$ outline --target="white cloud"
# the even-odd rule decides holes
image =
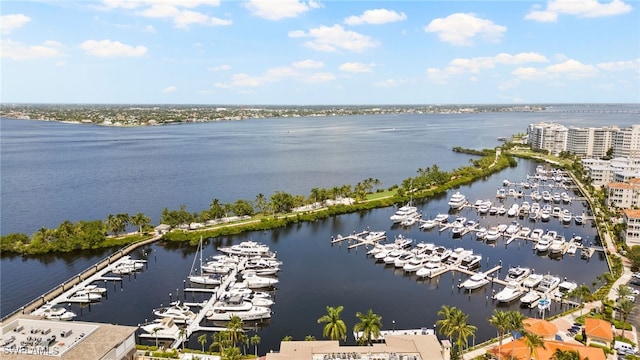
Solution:
[[[543,22],[556,22],[559,14],[571,15],[579,17],[591,18],[620,15],[632,11],[633,7],[619,0],[614,0],[602,3],[598,0],[552,0],[548,2],[545,10],[537,10],[537,8],[532,9],[525,17],[525,19]]]
[[[396,87],[404,84],[408,82],[408,81],[401,79],[394,79],[390,78],[385,80],[377,82],[372,83],[373,86],[378,87]]]
[[[451,61],[446,71],[450,74],[458,74],[466,72],[476,73],[483,69],[493,68],[497,65],[515,65],[533,62],[548,62],[549,60],[544,56],[540,54],[532,52],[520,53],[514,55],[506,53],[501,53],[497,55],[490,57],[462,58],[457,58]]]
[[[0,39],[0,57],[15,60],[30,60],[46,58],[54,58],[67,56],[60,51],[61,44],[54,41],[47,41],[41,45],[26,45],[22,43],[7,39]]]
[[[482,38],[487,41],[494,42],[500,41],[507,28],[504,26],[494,24],[492,21],[480,18],[471,13],[456,13],[444,18],[434,19],[429,25],[424,28],[425,32],[430,32],[437,33],[440,40],[457,46],[472,45],[475,38]]]
[[[360,52],[379,45],[369,37],[353,31],[348,31],[338,24],[331,27],[323,26],[312,29],[307,32],[300,30],[289,32],[288,36],[292,38],[311,38],[312,40],[306,42],[305,45],[317,51],[334,52],[340,50],[344,50],[356,52]]]
[[[176,28],[186,28],[191,24],[210,26],[227,26],[232,24],[233,21],[210,16],[202,12],[191,10],[200,6],[205,6],[216,7],[220,5],[220,0],[140,0],[136,1],[132,0],[105,0],[103,9],[110,10],[119,8],[125,10],[134,11],[134,14],[150,18],[169,18],[173,21]]]
[[[427,71],[427,77],[432,81],[441,84],[445,83],[449,78],[449,74],[439,69],[435,68],[428,68]]]
[[[393,22],[402,21],[407,18],[405,14],[396,12],[391,10],[383,9],[375,9],[371,10],[366,10],[362,15],[358,16],[351,16],[345,19],[344,23],[348,25],[374,24],[375,25],[383,24]]]
[[[231,69],[231,66],[226,64],[222,64],[224,65],[221,65],[209,68],[210,71],[227,71]]]
[[[166,3],[157,3],[139,12],[140,15],[151,18],[171,18],[173,21],[176,28],[186,28],[190,25],[194,24],[212,26],[224,26],[231,25],[232,21],[209,16],[203,13],[191,10],[181,9],[177,6]]]
[[[327,82],[335,80],[336,76],[334,74],[324,72],[326,73],[315,73],[310,75],[303,78],[303,81],[313,83]]]
[[[124,44],[118,41],[113,41],[106,39],[101,41],[93,40],[87,40],[80,44],[80,48],[81,48],[91,55],[101,57],[139,57],[145,55],[148,49],[144,46],[132,46]]]
[[[563,62],[550,65],[544,68],[524,67],[520,67],[511,72],[518,80],[525,80],[536,81],[554,79],[554,80],[565,79],[580,79],[593,76],[598,72],[597,68],[591,65],[586,65],[574,59],[570,59]]]
[[[596,64],[597,67],[603,70],[610,71],[616,71],[635,70],[640,72],[640,58],[633,60],[622,61],[610,62]]]
[[[350,62],[340,65],[339,69],[343,71],[358,73],[365,72],[372,72],[372,67],[376,65],[374,64],[367,64],[355,62]]]
[[[309,59],[305,59],[307,60],[304,60],[292,63],[292,67],[302,69],[315,68],[320,68],[324,67],[324,63],[320,61],[316,61]]]
[[[562,63],[551,65],[547,67],[547,71],[552,74],[556,74],[565,75],[574,78],[580,78],[587,77],[591,76],[597,72],[597,70],[594,66],[590,65],[586,65],[576,60],[571,59]]]
[[[162,93],[172,93],[176,91],[177,89],[177,87],[175,86],[169,86],[161,90]]]
[[[194,8],[203,5],[216,7],[220,5],[220,0],[103,0],[104,8],[108,10],[117,8],[128,9],[133,9],[160,4],[172,6],[181,6],[187,8]]]
[[[532,20],[540,22],[556,22],[558,17],[558,14],[554,12],[548,11],[531,11],[523,18],[527,20]]]
[[[3,34],[8,34],[14,30],[19,28],[23,26],[28,23],[31,19],[27,16],[22,14],[9,14],[0,16],[0,32]]]
[[[265,84],[277,82],[287,79],[292,79],[307,82],[323,82],[335,79],[335,75],[328,73],[309,73],[304,70],[321,68],[325,65],[321,62],[308,59],[302,61],[294,62],[289,66],[274,67],[267,69],[261,76],[252,76],[244,73],[234,74],[229,82],[219,82],[215,84],[216,87],[223,88],[254,87],[261,86]]]
[[[294,18],[311,9],[312,8],[317,8],[321,6],[320,4],[314,1],[309,1],[307,2],[295,0],[249,0],[243,4],[253,15],[270,20],[279,20],[285,18]]]

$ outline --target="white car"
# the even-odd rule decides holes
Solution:
[[[636,296],[630,295],[626,295],[625,298],[626,299],[634,303],[635,303],[636,298],[634,297]]]
[[[640,290],[637,289],[629,286],[627,286],[627,287],[629,291],[632,295],[640,295]]]

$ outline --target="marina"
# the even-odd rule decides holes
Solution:
[[[599,240],[591,225],[590,214],[573,190],[566,191],[573,197],[572,203],[559,205],[588,218],[581,224],[562,225],[559,219],[551,217],[548,222],[517,219],[526,227],[558,231],[568,239],[575,233],[584,239],[586,258],[581,257],[582,250],[556,258],[533,252],[531,241],[514,239],[507,247],[503,236],[493,242],[475,238],[483,226],[488,231],[499,223],[507,224],[512,220],[491,214],[491,207],[508,209],[516,197],[506,197],[502,204],[494,195],[506,177],[517,183],[536,169],[532,162],[518,159],[519,167],[507,169],[482,181],[455,189],[427,201],[414,200],[424,219],[434,219],[441,213],[481,221],[477,231],[454,239],[451,233],[419,229],[422,222],[406,227],[389,222],[397,207],[383,208],[270,230],[205,240],[205,257],[220,247],[251,239],[265,243],[287,263],[287,269],[279,275],[271,322],[256,327],[262,339],[258,352],[277,349],[281,339],[288,334],[299,340],[300,334],[310,334],[322,339],[321,328],[315,323],[327,305],[345,305],[344,317],[349,327],[356,322],[355,311],[365,311],[369,308],[384,316],[383,325],[388,330],[393,319],[397,327],[418,329],[437,320],[434,310],[442,304],[442,299],[470,314],[469,322],[479,327],[477,341],[493,336],[495,332],[485,321],[494,307],[490,299],[493,289],[499,290],[500,284],[489,285],[470,293],[457,289],[458,279],[465,280],[469,275],[453,270],[432,278],[417,279],[401,269],[390,270],[387,264],[373,262],[359,246],[356,254],[347,251],[347,242],[327,246],[328,239],[336,234],[350,234],[353,229],[385,230],[390,240],[401,234],[418,242],[430,242],[450,248],[462,247],[482,256],[480,272],[495,266],[503,260],[503,271],[517,265],[535,268],[537,273],[564,275],[580,284],[590,284],[607,269],[602,252],[598,251]],[[370,176],[378,177],[386,187],[399,182],[419,166],[414,159],[397,160],[397,142],[409,144],[412,151],[424,151],[424,141],[446,148],[456,144],[447,134],[462,138],[473,135],[475,148],[493,147],[497,136],[519,132],[528,122],[543,121],[543,114],[532,114],[530,118],[514,121],[513,114],[500,121],[495,113],[490,116],[480,114],[467,121],[456,115],[428,119],[439,132],[421,132],[425,119],[402,116],[403,126],[393,133],[375,133],[377,129],[388,125],[389,118],[367,118],[367,123],[373,127],[374,135],[362,133],[361,123],[352,118],[327,119],[328,125],[340,126],[351,136],[369,141],[354,141],[352,146],[339,152],[321,151],[332,162],[314,161],[313,172],[304,169],[310,156],[302,156],[304,161],[288,160],[295,172],[270,166],[268,175],[255,177],[238,176],[225,162],[236,164],[241,159],[226,152],[215,154],[216,169],[198,167],[195,173],[183,167],[175,168],[181,175],[149,171],[139,162],[125,156],[121,158],[127,170],[134,168],[149,174],[151,183],[112,189],[114,184],[122,184],[123,175],[113,163],[108,166],[117,174],[117,183],[99,171],[89,170],[101,176],[99,182],[116,194],[108,199],[90,197],[101,192],[89,187],[81,187],[74,196],[64,193],[64,187],[56,182],[50,184],[61,198],[51,199],[38,192],[28,193],[20,191],[3,194],[3,203],[20,213],[25,211],[23,204],[42,203],[32,218],[43,219],[37,226],[55,226],[64,219],[101,219],[109,213],[144,211],[155,223],[162,207],[175,208],[184,202],[191,211],[207,208],[211,198],[221,196],[222,202],[252,197],[261,192],[265,194],[281,186],[293,194],[306,194],[309,186],[331,186],[357,182]],[[180,298],[182,302],[197,304],[211,297],[208,292],[183,292],[183,282],[194,257],[195,247],[161,241],[144,247],[150,267],[137,274],[117,276],[123,280],[109,281],[107,296],[89,307],[76,302],[67,308],[77,314],[76,320],[138,325],[153,317],[152,310]],[[104,258],[114,250],[36,258],[4,257],[2,264],[3,281],[3,313],[7,314],[45,293],[55,284],[61,284]],[[110,134],[120,129],[60,127],[52,123],[26,123],[46,127],[48,135],[73,129],[75,135],[112,152],[120,150],[114,144],[139,144],[168,163],[181,164],[181,160],[153,145],[154,133],[185,146],[184,150],[194,162],[212,164],[212,153],[202,158],[200,145],[193,152],[189,140],[205,128],[218,128],[224,140],[233,136],[218,124],[192,127],[182,127],[185,137],[166,134],[167,127],[132,129],[133,133]],[[256,137],[245,138],[258,156],[257,162],[271,163],[262,154],[273,154],[255,141],[277,139],[282,130],[299,130],[308,124],[307,119],[285,120]],[[485,215],[468,206],[449,213],[448,197],[458,190],[469,199],[490,199],[493,203]],[[3,231],[35,231],[34,225],[8,213],[3,213]],[[444,152],[437,164],[447,170],[468,162],[469,156]],[[213,195],[210,186],[203,187],[202,175],[213,173],[231,176]],[[44,154],[60,154],[79,162],[72,154],[96,154],[96,149],[71,149],[59,151],[57,147]],[[180,185],[165,180],[184,176],[194,179],[192,186],[175,194]],[[373,164],[353,157],[361,151],[391,156],[376,157]],[[91,199],[89,208],[63,199]],[[262,122],[239,123],[251,133]],[[281,180],[301,177],[308,179],[291,186]],[[309,154],[310,149],[302,149],[295,145],[292,154]],[[242,189],[228,190],[226,184],[236,184],[244,182]],[[160,197],[147,197],[145,188],[164,195]],[[186,346],[200,348],[193,334]],[[155,169],[165,169],[156,159],[148,163]],[[52,204],[59,204],[72,211],[56,211]],[[553,303],[549,314],[560,311],[560,304]],[[332,177],[317,176],[317,168],[321,168]],[[74,178],[86,178],[73,171],[68,172]],[[381,163],[389,166],[370,172]],[[22,199],[26,195],[46,201]],[[142,250],[130,254],[141,259]],[[406,306],[398,308],[399,295]],[[419,316],[406,314],[406,307]],[[55,143],[37,141],[46,147]],[[362,169],[347,164],[362,163]],[[29,282],[19,275],[29,273]],[[100,132],[97,138],[85,133]],[[128,149],[123,155],[137,153]],[[13,194],[22,194],[18,202]],[[515,302],[507,308],[520,307]],[[421,145],[414,149],[413,140]],[[124,210],[121,204],[132,204]],[[18,163],[31,163],[29,158]],[[384,138],[393,134],[393,141]],[[52,164],[62,166],[53,159]]]

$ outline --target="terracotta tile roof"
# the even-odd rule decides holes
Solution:
[[[591,337],[595,337],[606,340],[611,341],[613,340],[613,333],[610,322],[604,320],[592,318],[585,318],[585,331],[587,338]]]
[[[623,209],[623,211],[626,217],[629,218],[640,218],[640,209]]]
[[[570,350],[578,351],[580,355],[580,359],[588,358],[590,360],[606,360],[606,357],[602,349],[594,347],[589,347],[581,345],[558,341],[545,341],[545,348],[540,347],[535,350],[535,354],[531,354],[531,359],[542,360],[552,359],[554,352],[558,349],[565,351]],[[502,357],[512,356],[512,358],[522,360],[529,360],[530,351],[523,338],[502,345],[501,350]],[[495,346],[489,351],[495,355],[498,355],[498,346]]]
[[[612,183],[608,183],[607,186],[611,189],[634,189],[638,188],[638,186],[627,183],[613,182]]]

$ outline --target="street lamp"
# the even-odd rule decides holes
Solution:
[[[395,320],[392,320],[393,327],[393,331],[395,331]]]

